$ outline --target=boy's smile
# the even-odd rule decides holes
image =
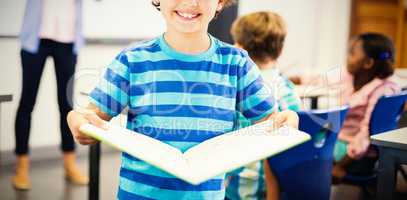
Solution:
[[[176,11],[178,10],[174,11],[179,17],[182,21],[186,21],[188,22],[192,21],[196,21],[198,17],[202,16],[201,15],[200,13],[184,11]]]
[[[220,9],[223,5],[220,0],[160,0],[160,8],[163,15],[166,21],[167,27],[167,31],[180,33],[183,34],[187,33],[188,34],[194,33],[201,34],[206,34],[209,22],[211,21],[214,16],[216,11]]]

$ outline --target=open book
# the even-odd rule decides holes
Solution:
[[[224,134],[207,140],[189,149],[183,153],[178,149],[151,137],[124,128],[119,126],[111,125],[105,130],[89,124],[82,125],[79,130],[84,133],[148,163],[192,184],[198,184],[223,173],[227,172],[248,164],[252,162],[264,159],[302,143],[310,139],[309,135],[300,131],[284,126],[271,132],[272,121],[266,121],[242,129]]]

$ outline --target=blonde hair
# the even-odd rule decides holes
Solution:
[[[248,51],[251,58],[256,62],[263,63],[271,59],[276,60],[280,55],[282,51],[284,44],[285,38],[287,33],[286,29],[286,25],[282,17],[274,12],[269,12],[264,11],[253,13],[240,17],[233,23],[231,31],[232,36],[235,42],[239,44],[243,48]]]

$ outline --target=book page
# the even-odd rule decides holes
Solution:
[[[116,125],[109,125],[108,130],[104,130],[90,124],[85,124],[80,127],[80,131],[86,134],[112,146],[137,158],[151,164],[176,176],[187,178],[188,176],[186,162],[181,151],[165,143],[145,135],[127,129]]]
[[[287,127],[280,128],[270,133],[268,130],[271,125],[269,120],[268,122],[264,122],[216,137],[206,141],[192,148],[186,152],[184,154],[189,166],[194,173],[193,182],[199,183],[210,178],[235,169],[242,166],[246,165],[255,161],[261,160],[281,152],[310,139],[309,135],[295,129]]]
[[[169,145],[153,138],[112,124],[107,131],[88,124],[81,126],[80,130],[86,134],[91,136],[116,148],[148,163],[190,183],[194,184],[198,184],[223,173],[276,154],[310,139],[309,135],[292,128],[284,127],[270,133],[271,121],[267,121],[261,123],[219,136],[215,137],[193,147],[184,153]]]

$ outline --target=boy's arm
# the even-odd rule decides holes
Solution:
[[[262,119],[255,122],[254,121],[255,124],[258,123],[268,120],[273,119],[273,127],[271,128],[278,128],[284,125],[287,125],[294,128],[298,129],[299,123],[299,118],[296,112],[289,110],[285,110],[280,112],[276,111],[267,116]]]
[[[68,113],[67,118],[68,124],[71,131],[75,140],[81,144],[86,145],[93,144],[97,142],[96,140],[86,135],[81,133],[79,130],[80,126],[84,124],[89,123],[104,129],[106,129],[106,124],[112,117],[109,115],[103,112],[95,105],[91,103],[87,106],[87,108],[86,109],[78,110],[73,110]]]

